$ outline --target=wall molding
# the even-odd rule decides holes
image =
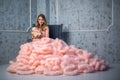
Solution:
[[[30,7],[29,11],[30,13],[30,17],[29,15],[30,19],[29,23],[30,21],[29,26],[26,30],[0,30],[0,32],[28,32],[32,26],[31,25],[31,0],[29,0]]]
[[[92,32],[103,31],[109,31],[111,27],[112,27],[114,23],[113,24],[114,15],[113,11],[114,7],[114,3],[113,0],[112,1],[112,21],[110,25],[109,25],[107,29],[94,29],[90,30],[88,29],[74,30],[69,30],[64,32],[84,32],[88,31]],[[30,19],[30,25],[29,23],[30,26],[25,30],[0,30],[0,32],[28,32],[32,26],[31,25],[31,0],[29,0],[30,7],[29,11],[30,13],[30,17],[29,15]],[[58,25],[59,23],[59,9],[58,0],[56,0],[56,12],[57,16],[56,14],[57,21],[56,21]]]
[[[112,20],[111,24],[105,29],[90,29],[92,30],[87,29],[75,30],[69,30],[68,28],[68,31],[62,31],[65,32],[98,32],[103,31],[101,32],[106,31],[110,31],[110,29],[114,24],[113,20],[114,18],[114,11],[113,13],[114,9],[114,4],[113,0],[111,0],[112,6],[112,12],[111,10],[112,13],[112,17],[111,15],[112,18],[111,17]],[[58,11],[59,7],[58,8],[59,4],[58,6],[58,0],[56,0],[56,4],[57,8],[56,7],[56,12],[59,13],[59,9]],[[56,18],[57,16],[57,22],[59,25],[59,15],[57,14]],[[63,23],[63,25],[64,25],[64,24]]]

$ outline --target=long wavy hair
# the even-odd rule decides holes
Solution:
[[[37,18],[36,25],[36,27],[40,27],[40,25],[38,21],[39,17],[42,17],[44,21],[43,26],[42,24],[41,29],[44,30],[44,29],[47,25],[47,23],[46,18],[44,14],[39,14]]]

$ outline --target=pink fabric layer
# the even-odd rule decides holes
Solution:
[[[77,75],[82,73],[86,73],[100,71],[106,70],[108,68],[108,64],[107,62],[103,60],[98,57],[94,56],[90,53],[85,50],[75,48],[73,45],[68,46],[65,42],[59,39],[43,38],[42,39],[38,40],[40,39],[33,40],[32,42],[21,45],[20,49],[19,54],[16,58],[16,61],[10,61],[10,65],[7,69],[8,72],[19,74],[36,74],[53,75]]]

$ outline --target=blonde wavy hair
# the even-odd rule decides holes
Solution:
[[[44,21],[44,23],[41,27],[41,28],[43,31],[47,28],[44,27],[47,27],[47,23],[46,18],[44,14],[39,14],[37,18],[36,25],[36,27],[40,27],[40,25],[38,21],[39,17],[42,17]]]

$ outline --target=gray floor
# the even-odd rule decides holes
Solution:
[[[85,73],[80,75],[74,76],[62,76],[64,75],[58,76],[47,76],[35,74],[31,75],[21,75],[13,74],[6,72],[6,68],[8,67],[8,64],[4,64],[6,65],[0,65],[0,80],[120,80],[120,64],[118,64],[110,65],[111,68],[109,70],[100,72],[92,73]]]

